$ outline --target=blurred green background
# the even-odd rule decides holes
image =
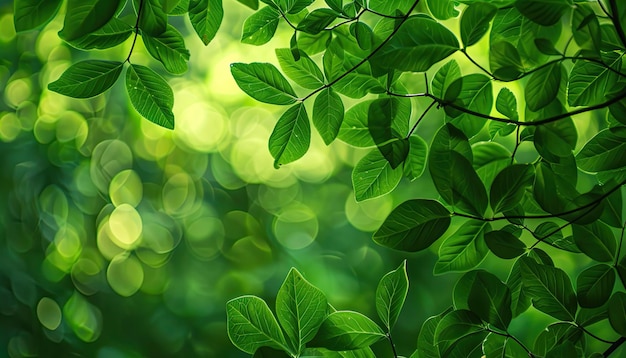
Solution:
[[[152,62],[139,41],[131,61],[150,66],[166,76],[175,91],[176,130],[170,131],[143,120],[130,108],[122,82],[105,94],[88,100],[74,100],[49,91],[45,87],[74,62],[90,57],[119,60],[127,56],[131,41],[111,50],[86,53],[68,47],[56,36],[63,24],[59,16],[41,31],[15,36],[11,1],[0,1],[0,194],[5,205],[0,206],[0,357],[93,357],[246,357],[227,340],[225,302],[239,295],[254,294],[266,299],[272,308],[275,295],[290,267],[294,266],[325,293],[336,308],[358,310],[375,318],[374,293],[378,280],[407,256],[376,246],[369,237],[395,205],[409,197],[435,195],[430,182],[403,183],[392,195],[357,204],[352,193],[350,174],[352,166],[367,152],[336,142],[327,148],[317,134],[305,158],[275,171],[266,143],[282,108],[261,104],[241,93],[229,73],[230,62],[275,61],[274,48],[288,45],[290,33],[283,27],[271,43],[260,48],[239,43],[242,23],[253,11],[232,0],[224,0],[225,18],[217,38],[206,48],[194,34],[185,18],[171,18],[172,23],[184,32],[191,53],[190,70],[183,77],[168,77],[158,63]],[[420,322],[450,306],[453,276],[432,277],[435,250],[413,255],[408,265],[411,284],[408,302],[396,329],[398,350],[408,356],[414,350]],[[389,348],[384,341],[376,347],[379,356],[389,356]]]

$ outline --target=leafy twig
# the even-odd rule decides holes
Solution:
[[[410,131],[406,137],[407,140],[413,133],[419,124],[425,116],[430,110],[437,102],[436,101],[432,101],[431,103],[426,109],[420,116]]]
[[[139,34],[139,24],[143,8],[144,2],[146,0],[140,0],[138,9],[137,14],[137,19],[134,28],[134,32],[135,32],[132,44],[128,55],[124,62],[130,62],[130,58],[134,50],[135,45]]]

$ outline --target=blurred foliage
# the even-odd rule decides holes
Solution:
[[[244,294],[257,294],[271,302],[289,267],[296,266],[316,285],[325,291],[334,305],[374,313],[372,300],[377,280],[404,256],[374,245],[369,235],[411,188],[407,186],[396,195],[356,204],[350,185],[350,168],[364,153],[339,142],[327,149],[319,138],[315,139],[305,161],[275,171],[266,143],[273,125],[274,107],[257,104],[239,91],[227,70],[229,62],[248,60],[251,48],[238,44],[241,29],[237,26],[224,26],[208,49],[194,36],[188,22],[175,22],[186,36],[191,53],[190,72],[169,80],[175,95],[176,131],[166,130],[139,118],[131,108],[120,82],[104,95],[85,100],[73,100],[44,89],[72,63],[87,58],[88,54],[65,45],[56,34],[63,26],[59,17],[40,31],[15,36],[11,3],[3,2],[0,10],[0,107],[1,196],[0,279],[0,356],[21,357],[35,356],[136,357],[173,356],[246,357],[227,338],[225,306],[228,299]],[[406,312],[419,321],[451,304],[450,297],[425,294],[451,288],[452,279],[434,279],[429,272],[436,255],[428,252],[416,256],[427,265],[409,267],[411,276],[422,288],[413,292],[411,300],[422,302]],[[224,22],[239,25],[252,11],[231,0]],[[98,58],[114,60],[126,56],[131,43],[124,43],[121,47],[97,52]],[[139,43],[134,57],[138,63],[155,66]],[[408,349],[414,346],[414,337],[408,334],[397,342]],[[414,331],[412,319],[398,322],[407,332]],[[254,56],[272,58],[273,52]]]

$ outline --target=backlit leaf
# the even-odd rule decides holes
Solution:
[[[421,176],[425,170],[428,151],[428,146],[424,139],[416,135],[409,136],[409,151],[406,159],[404,163],[404,175],[411,181],[415,180]]]
[[[587,225],[572,224],[572,229],[574,240],[579,249],[588,256],[597,261],[606,262],[612,261],[616,252],[617,246],[615,237],[611,229],[606,224],[599,222],[594,222]]]
[[[393,327],[399,316],[406,299],[409,283],[406,271],[406,259],[397,269],[390,272],[381,278],[376,290],[376,311],[386,327],[389,333]]]
[[[231,66],[231,72],[238,85],[245,93],[262,102],[281,105],[288,105],[296,102],[296,95],[292,87],[274,65],[267,63],[252,63],[248,64],[240,63],[233,63]]]
[[[584,145],[576,157],[576,161],[579,167],[585,171],[594,172],[616,169],[626,166],[626,127],[613,127],[601,131]]]
[[[575,62],[570,75],[567,92],[568,104],[571,106],[585,106],[594,105],[603,102],[606,96],[621,77],[614,72],[610,70],[605,66],[591,61],[580,60]],[[607,55],[605,60],[610,68],[619,70],[621,67],[621,56],[616,54]]]
[[[19,33],[36,29],[45,25],[51,21],[58,11],[63,0],[17,0],[13,2],[13,14],[15,30]]]
[[[433,200],[419,199],[412,199],[404,202],[397,207],[392,211],[378,230],[373,234],[373,240],[377,243],[383,246],[403,251],[416,252],[427,248],[434,242],[445,233],[451,223],[450,214],[447,209],[438,202]]]
[[[626,293],[622,292],[615,292],[609,301],[608,310],[608,314],[610,323],[614,330],[619,334],[624,337],[626,337]]]
[[[290,49],[276,49],[276,55],[281,68],[286,75],[299,85],[305,88],[312,89],[316,89],[324,85],[324,76],[314,61],[309,58],[303,51],[299,51],[300,57],[296,62]]]
[[[97,30],[109,22],[110,19],[113,18],[118,8],[119,0],[68,0],[65,19],[63,28],[59,33],[60,37],[67,41],[71,41]]]
[[[127,69],[126,76],[126,89],[133,107],[145,118],[156,124],[170,129],[174,129],[174,117],[172,110],[174,99],[172,90],[166,81],[154,71],[147,67],[139,65],[132,65]]]
[[[533,111],[537,111],[552,102],[558,94],[561,81],[562,67],[561,63],[554,63],[554,64],[544,67],[533,73],[530,77],[525,87],[525,99],[529,109]]]
[[[572,4],[571,0],[517,0],[515,3],[516,8],[527,18],[541,25],[548,26],[552,25],[558,22],[567,10],[571,9]]]
[[[506,330],[512,319],[511,304],[511,294],[509,288],[494,275],[486,271],[478,270],[467,300],[469,309],[483,320],[502,330]]]
[[[282,350],[286,347],[286,342],[282,332],[275,318],[266,303],[261,299],[255,296],[242,296],[229,301],[226,306],[227,310],[227,322],[229,338],[236,347],[249,354],[254,354],[256,350],[262,347],[269,347]]]
[[[289,108],[279,119],[269,139],[269,148],[271,155],[275,158],[274,165],[277,169],[281,165],[292,162],[302,157],[309,150],[311,131],[310,124],[304,103],[299,103]]]
[[[332,143],[339,133],[344,117],[344,107],[341,99],[330,86],[321,91],[317,96],[314,103],[312,119],[313,123],[326,145]]]
[[[461,39],[465,47],[468,47],[473,45],[479,41],[489,29],[490,23],[496,13],[497,9],[494,5],[486,2],[477,2],[469,5],[463,12],[460,22]]]
[[[509,232],[502,230],[494,230],[485,234],[485,241],[489,250],[493,252],[497,256],[504,259],[511,259],[520,256],[525,252],[526,246],[522,241]]]
[[[359,313],[350,311],[338,311],[332,313],[326,317],[313,341],[311,342],[311,346],[324,347],[333,350],[350,350],[364,348],[384,338],[385,335],[379,326],[367,317]]]
[[[352,181],[356,200],[361,201],[377,197],[385,194],[393,190],[401,180],[403,171],[401,167],[393,169],[387,159],[377,150],[373,150],[360,160],[354,168],[352,174]]]
[[[469,221],[462,226],[442,243],[439,249],[439,258],[433,270],[434,274],[441,274],[449,272],[466,271],[477,266],[487,255],[488,249],[484,240],[484,232],[490,229],[489,224],[479,221]]]
[[[578,301],[582,307],[593,308],[602,306],[603,304],[607,302],[613,290],[615,279],[615,271],[611,266],[604,264],[597,264],[582,271],[577,278],[576,290]]]
[[[184,37],[172,26],[168,24],[166,31],[159,35],[154,37],[147,34],[142,37],[146,48],[153,58],[161,62],[167,71],[174,74],[181,74],[187,71],[187,62],[190,56],[189,52],[185,46]]]
[[[95,96],[102,93],[110,88],[117,80],[121,73],[123,66],[122,62],[96,60],[85,60],[72,65],[63,73],[59,79],[49,84],[47,89],[68,96],[76,98],[87,98]]]
[[[221,24],[224,14],[223,9],[222,0],[191,0],[189,8],[189,19],[195,31],[204,44],[208,45],[215,36]]]
[[[132,27],[121,20],[117,18],[112,18],[109,22],[99,29],[95,31],[68,42],[71,45],[77,48],[85,50],[96,49],[107,49],[119,45],[129,38],[132,33]]]
[[[498,212],[510,210],[519,204],[525,192],[526,188],[532,184],[534,179],[534,169],[532,165],[514,164],[503,169],[495,178],[491,186],[490,195],[490,202],[494,212]]]
[[[244,43],[256,45],[261,45],[266,43],[271,40],[275,33],[280,19],[280,13],[274,8],[270,6],[266,6],[253,14],[245,20],[242,33],[241,42]]]

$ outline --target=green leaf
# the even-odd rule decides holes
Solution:
[[[362,98],[369,93],[384,93],[385,89],[381,85],[379,81],[373,78],[371,74],[365,74],[350,72],[335,83],[333,87],[337,92],[354,99]]]
[[[449,86],[444,99],[447,101],[452,102],[457,106],[463,107],[475,112],[487,115],[491,112],[493,105],[493,91],[490,77],[480,74],[471,74],[457,79]],[[469,138],[475,136],[484,126],[486,119],[480,117],[468,115],[449,106],[444,108],[446,109],[446,114],[453,118],[450,122],[461,130]]]
[[[228,334],[230,339],[235,346],[246,353],[253,354],[258,349],[262,347],[268,347],[280,350],[285,350],[286,344],[283,334],[275,318],[266,303],[258,297],[254,296],[243,296],[231,300],[227,302],[227,318]]]
[[[40,28],[49,23],[54,17],[58,11],[63,0],[15,0],[13,3],[13,14],[15,30],[18,32],[24,32]]]
[[[370,319],[358,312],[346,311],[336,311],[327,316],[323,322],[315,338],[311,343],[311,346],[324,347],[333,350],[349,350],[360,349],[369,346],[386,337],[384,333],[379,326]]]
[[[604,65],[589,61],[583,60],[579,60],[574,63],[570,76],[567,91],[568,104],[571,106],[586,106],[598,104],[604,102],[607,95],[616,84],[620,77]],[[621,55],[613,54],[607,54],[604,60],[611,69],[619,71],[621,67]]]
[[[478,42],[485,34],[489,29],[490,23],[497,11],[497,7],[489,3],[483,2],[477,2],[469,5],[464,11],[461,17],[460,24],[461,39],[465,47],[471,46]]]
[[[324,76],[313,60],[310,59],[303,51],[299,51],[300,57],[298,61],[295,60],[290,49],[276,49],[276,54],[281,68],[286,75],[299,85],[305,88],[312,89],[316,89],[324,85]]]
[[[434,267],[433,273],[437,275],[450,272],[466,271],[477,266],[487,255],[488,249],[484,240],[484,235],[485,231],[490,230],[489,224],[481,221],[472,220],[467,222],[443,242],[439,249],[439,258]]]
[[[351,25],[350,30],[356,39],[358,44],[361,49],[366,50],[371,50],[374,40],[374,36],[373,31],[365,22],[357,21]]]
[[[473,155],[473,166],[481,180],[482,180],[486,187],[491,187],[493,181],[499,172],[510,165],[512,155],[509,150],[500,144],[493,142],[479,142],[472,145]]]
[[[576,297],[572,288],[570,279],[563,270],[553,267],[541,264],[530,258],[521,257],[520,261],[524,290],[532,299],[533,306],[537,309],[555,318],[562,320],[573,321],[577,308],[577,304]]]
[[[626,127],[619,127],[607,128],[601,131],[590,140],[586,144],[576,156],[576,161],[579,167],[585,171],[594,172],[616,169],[626,166]]]
[[[440,20],[448,20],[446,19],[457,17],[459,13],[455,8],[455,2],[451,0],[427,0],[426,2],[431,13],[434,17]]]
[[[519,78],[525,71],[523,62],[518,49],[511,43],[507,41],[499,41],[490,43],[489,60],[491,70],[495,77],[502,80],[509,81]]]
[[[99,29],[88,34],[68,42],[70,45],[79,49],[87,50],[96,49],[107,49],[119,45],[128,39],[132,33],[132,27],[121,20],[117,18],[112,18],[109,22]]]
[[[190,0],[180,0],[175,8],[171,10],[168,14],[174,16],[187,14],[188,12]],[[258,3],[258,0],[250,0],[253,1],[257,1]]]
[[[450,151],[455,151],[465,157],[468,161],[472,162],[473,160],[472,148],[469,144],[468,140],[464,133],[451,124],[444,124],[438,131],[433,138],[431,146],[431,155],[441,156]]]
[[[451,307],[437,316],[433,316],[427,319],[423,324],[419,332],[417,343],[417,348],[416,352],[418,357],[423,357],[440,358],[440,354],[435,341],[435,335],[436,329],[439,323],[443,318],[447,314],[451,311]],[[412,358],[415,354],[411,356]]]
[[[572,229],[574,240],[578,248],[589,257],[597,261],[604,262],[608,262],[613,260],[617,249],[617,245],[615,237],[611,229],[605,224],[597,221],[587,225],[572,224]]]
[[[371,136],[381,153],[389,162],[392,168],[396,168],[405,160],[408,153],[408,143],[403,141],[404,133],[396,128],[400,127],[403,129],[408,126],[411,110],[411,103],[409,99],[392,97],[390,98],[382,98],[372,101],[368,110],[368,128]]]
[[[123,62],[95,60],[88,60],[75,63],[71,66],[63,73],[59,79],[49,84],[47,89],[68,96],[76,98],[89,98],[101,94],[110,88],[117,80],[121,73],[123,66]]]
[[[451,83],[452,83],[457,79],[461,77],[460,68],[455,60],[451,60],[448,62],[439,69],[433,78],[432,83],[432,91],[434,96],[438,98],[444,98],[447,90]],[[458,96],[458,92],[454,97]]]
[[[224,14],[223,9],[222,0],[191,0],[189,8],[189,19],[195,31],[204,44],[208,45],[215,36],[221,24]]]
[[[313,110],[312,121],[326,145],[330,145],[338,135],[344,118],[344,107],[341,99],[330,86],[321,91],[317,96],[314,103]]]
[[[579,253],[580,251],[575,244],[572,236],[564,237],[562,232],[559,226],[553,222],[548,221],[542,223],[536,228],[534,232],[535,236],[543,242],[560,249],[572,252]]]
[[[520,262],[521,258],[518,258],[514,263],[508,276],[506,282],[507,285],[510,289],[512,300],[511,308],[513,317],[517,317],[524,312],[530,307],[531,303],[531,298],[525,292],[523,285],[521,270],[521,266]]]
[[[429,157],[429,163],[430,173],[437,190],[444,200],[449,204],[465,212],[478,216],[482,216],[487,208],[488,200],[485,187],[468,160],[456,151],[440,152],[435,152],[432,148]]]
[[[271,2],[273,2],[279,6],[284,12],[292,14],[296,14],[311,4],[314,0],[276,0]],[[267,0],[261,0],[267,3],[269,3]]]
[[[309,121],[304,103],[299,103],[289,108],[279,119],[269,139],[269,148],[271,155],[275,158],[274,165],[277,168],[282,165],[292,162],[302,157],[308,150],[310,144],[311,130]]]
[[[409,151],[406,159],[404,163],[404,174],[409,180],[413,181],[422,176],[425,169],[428,152],[428,146],[424,139],[417,135],[413,135],[409,137]]]
[[[63,29],[59,32],[59,36],[66,41],[71,41],[95,31],[101,28],[113,18],[119,6],[119,1],[115,0],[68,0],[64,25]]]
[[[371,58],[371,62],[384,69],[393,69],[404,71],[422,72],[428,70],[431,66],[455,53],[459,48],[459,44],[455,35],[444,26],[427,17],[419,16],[414,16],[405,21],[393,37]]]
[[[251,357],[254,358],[288,358],[290,357],[285,351],[273,349],[274,348],[265,347],[261,347],[255,351],[253,356]]]
[[[270,6],[266,6],[253,14],[245,20],[242,33],[241,42],[246,44],[259,45],[265,44],[271,40],[275,33],[280,19],[280,13],[274,8]]]
[[[537,38],[534,40],[536,48],[542,53],[548,55],[555,55],[557,56],[562,54],[556,49],[556,48],[554,44],[551,40],[544,38]]]
[[[297,29],[304,32],[315,35],[321,32],[337,18],[338,13],[331,9],[321,8],[323,9],[316,9],[307,14],[305,18],[298,24]]]
[[[517,101],[515,95],[507,88],[502,88],[499,92],[496,101],[496,110],[508,118],[514,120],[519,120],[519,117],[517,107]]]
[[[571,9],[572,5],[571,0],[516,0],[515,6],[519,12],[529,19],[541,25],[548,26],[556,24],[567,11]]]
[[[526,245],[520,240],[508,231],[500,230],[494,230],[485,234],[485,241],[488,248],[497,256],[504,259],[512,259],[520,256],[526,251]]]
[[[614,330],[619,334],[624,337],[626,337],[626,293],[622,292],[615,292],[609,301],[608,310],[609,321]]]
[[[398,12],[405,15],[410,8],[412,3],[402,0],[368,0],[369,9],[370,9],[386,15],[398,15]],[[355,1],[359,3],[359,0]]]
[[[467,299],[469,309],[484,321],[489,323],[498,328],[506,331],[512,319],[511,302],[511,294],[509,288],[494,275],[486,271],[478,270]]]
[[[524,348],[518,343],[514,339],[494,333],[490,333],[486,338],[483,344],[483,352],[486,357],[514,358],[526,356],[529,355]]]
[[[562,65],[559,63],[553,63],[534,72],[530,77],[524,89],[525,91],[525,98],[528,108],[533,111],[537,111],[551,103],[556,97],[559,91],[563,69]]]
[[[141,6],[141,11],[139,22],[139,26],[142,32],[154,36],[158,36],[167,30],[167,24],[168,22],[167,15],[164,11],[160,0],[133,0],[133,3],[138,13]]]
[[[448,350],[453,348],[454,344],[459,342],[462,337],[466,337],[476,333],[485,331],[480,318],[472,312],[467,310],[454,310],[443,317],[437,326],[435,333],[435,341],[438,346],[441,357],[449,357]]]
[[[360,147],[369,147],[376,146],[370,134],[368,126],[368,117],[369,107],[372,102],[372,100],[360,102],[350,108],[346,113],[338,134],[339,139],[353,146]]]
[[[534,178],[534,166],[525,164],[514,164],[503,169],[495,178],[491,186],[490,195],[491,206],[494,212],[501,212],[513,209],[521,200],[528,186],[532,185]]]
[[[611,194],[603,201],[604,205],[604,210],[600,219],[605,223],[613,227],[620,228],[622,227],[623,220],[622,207],[622,196],[620,191],[616,191]]]
[[[145,118],[156,124],[170,129],[174,129],[174,116],[172,112],[174,101],[173,93],[170,87],[166,81],[154,71],[147,67],[139,65],[132,65],[127,69],[126,76],[126,89],[133,107]]]
[[[381,226],[373,235],[373,240],[377,243],[386,247],[403,251],[416,252],[427,248],[440,237],[445,233],[451,223],[450,214],[447,209],[438,202],[433,200],[419,199],[404,201],[390,213]]]
[[[577,278],[576,290],[578,301],[581,307],[593,308],[601,306],[607,302],[613,290],[615,279],[615,271],[611,266],[604,264],[597,264],[582,271]]]
[[[535,342],[534,349],[535,353],[541,356],[545,356],[554,349],[563,346],[574,344],[582,346],[583,333],[579,328],[568,322],[558,322],[550,325],[540,333]],[[559,357],[559,355],[548,355],[548,357]],[[571,355],[567,355],[566,356],[571,357]]]
[[[248,64],[240,63],[233,63],[231,66],[231,72],[238,85],[245,93],[259,101],[272,104],[285,105],[296,103],[296,95],[292,87],[274,65],[267,63],[252,63]]]
[[[190,56],[189,52],[185,46],[184,37],[172,26],[168,24],[166,31],[159,35],[154,37],[146,34],[142,37],[146,48],[153,58],[161,62],[167,71],[173,74],[181,74],[187,71],[187,62]]]
[[[352,181],[356,200],[361,201],[374,198],[391,192],[398,184],[402,177],[402,168],[397,168],[393,169],[387,159],[377,149],[370,152],[357,163],[352,172]]]
[[[304,345],[314,338],[327,313],[327,299],[323,292],[311,284],[293,267],[289,272],[285,280],[280,288],[276,297],[276,312],[279,321],[291,343],[291,346],[296,353],[300,353],[304,347]]]
[[[406,260],[401,264],[397,269],[390,272],[383,276],[378,285],[376,291],[376,311],[386,327],[389,333],[397,321],[407,296],[409,283],[406,271]]]

